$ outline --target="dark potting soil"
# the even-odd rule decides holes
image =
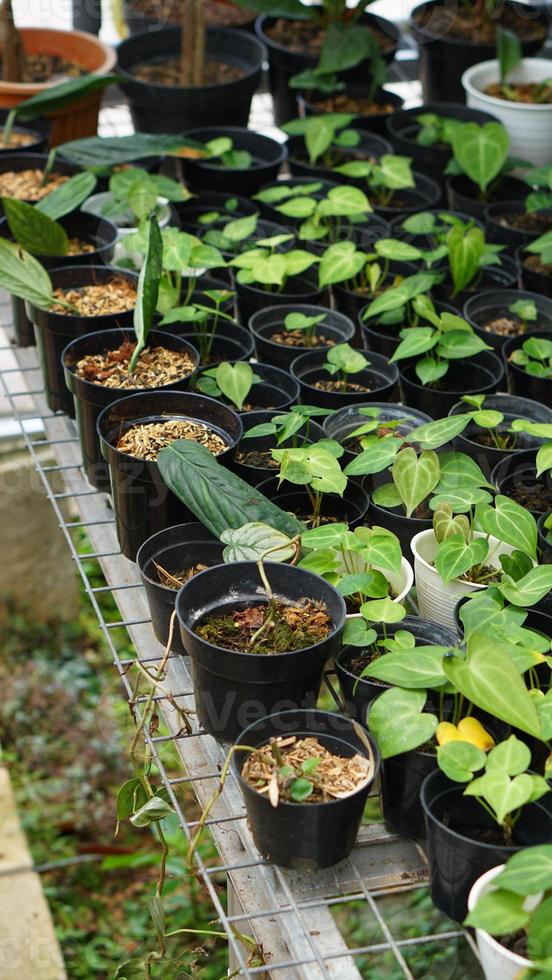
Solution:
[[[294,604],[289,604],[274,598],[266,602],[244,607],[238,606],[225,615],[208,615],[195,628],[195,632],[204,640],[222,648],[242,653],[273,654],[290,652],[308,647],[324,639],[331,629],[331,619],[324,604],[305,598]]]
[[[537,483],[530,489],[518,488],[514,488],[508,491],[508,496],[527,509],[540,513],[544,513],[552,509],[552,487],[549,487],[542,483]]]
[[[506,427],[498,427],[493,430],[483,430],[469,435],[469,441],[477,443],[479,445],[504,451],[515,451],[517,441],[515,433],[510,433]],[[493,431],[498,437],[500,442],[499,446],[493,436]]]
[[[497,938],[496,941],[511,952],[524,958],[528,958],[527,947],[527,934],[525,930],[519,930],[518,932]]]
[[[538,255],[531,255],[523,260],[523,265],[532,271],[543,275],[552,276],[552,264],[542,264]]]
[[[237,27],[251,21],[256,15],[251,11],[238,7],[231,3],[214,0],[203,0],[205,26],[232,26]],[[184,23],[187,11],[186,5],[180,0],[134,0],[133,5],[134,11],[158,23]]]
[[[163,585],[176,591],[197,574],[205,570],[209,567],[201,562],[193,566],[173,573],[169,572],[156,562],[152,561],[158,576],[159,582]]]
[[[238,450],[235,457],[237,461],[243,465],[259,468],[270,468],[279,469],[279,463],[271,456],[271,450],[250,450],[248,451]]]
[[[359,754],[349,757],[334,755],[314,737],[299,738],[295,736],[283,736],[265,744],[249,754],[241,770],[242,778],[259,793],[266,794],[274,808],[279,801],[291,803],[322,803],[330,800],[344,798],[359,789],[370,777],[372,770],[371,762]],[[293,796],[293,783],[298,777],[311,783],[311,789],[300,800]]]
[[[442,817],[442,823],[450,829],[459,834],[467,838],[487,845],[503,847],[516,843],[515,838],[515,828],[510,841],[506,840],[504,832],[498,825],[489,827],[475,827],[471,825],[467,826],[456,822],[451,814]]]
[[[344,393],[356,393],[369,392],[373,389],[368,386],[346,381],[345,382],[337,380],[321,380],[314,383],[313,387],[319,390],[326,391]]]
[[[168,385],[185,377],[193,371],[195,364],[188,351],[176,351],[161,347],[145,348],[141,353],[134,370],[130,373],[130,362],[136,347],[136,342],[124,341],[117,349],[98,354],[88,355],[76,363],[76,375],[92,383],[111,388],[131,389],[159,387]]]
[[[552,229],[552,215],[542,213],[537,211],[532,212],[518,213],[508,213],[497,215],[494,218],[500,225],[504,227],[536,234],[540,235]]]
[[[215,456],[228,448],[224,439],[205,424],[187,419],[174,419],[161,422],[142,423],[130,426],[122,434],[117,443],[117,449],[136,458],[154,461],[162,449],[179,439],[189,439],[207,447]]]
[[[297,21],[278,18],[275,23],[266,29],[267,36],[273,41],[294,53],[306,56],[310,55],[315,57],[319,55],[325,39],[325,31],[322,26],[312,21]],[[382,53],[391,50],[394,46],[394,42],[381,31],[372,25],[368,25],[368,29],[375,38]]]
[[[311,347],[313,348],[325,346],[329,347],[334,345],[335,341],[328,339],[325,335],[321,334],[313,336],[306,336],[304,331],[298,330],[293,330],[289,331],[286,330],[274,333],[269,339],[275,343],[290,347]]]
[[[484,16],[474,17],[474,11],[471,4],[466,3],[459,6],[431,8],[423,11],[416,17],[420,26],[430,25],[431,33],[441,37],[447,36],[468,40],[473,44],[494,45],[496,38],[496,30],[497,26],[514,30],[522,41],[544,39],[546,32],[545,27],[530,20],[516,16],[513,10],[500,6],[500,17],[496,19],[489,19]]]
[[[87,69],[56,54],[45,53],[37,54],[26,54],[22,82],[29,83],[60,82],[86,74]]]
[[[132,68],[132,75],[142,81],[153,85],[170,86],[182,86],[180,60],[178,56],[157,58],[139,63]],[[229,83],[243,77],[244,71],[236,66],[216,60],[207,58],[205,62],[202,85],[213,85]]]
[[[335,95],[326,97],[325,99],[309,99],[310,103],[322,113],[351,113],[356,115],[367,116],[382,114],[389,114],[393,112],[396,107],[391,103],[381,103],[370,101],[361,97],[354,97],[345,93],[340,93]]]
[[[49,174],[43,185],[44,175],[43,170],[35,169],[30,169],[19,171],[6,171],[0,175],[0,196],[34,202],[43,198],[69,179],[66,175],[55,173]]]
[[[505,101],[517,103],[532,104],[547,104],[552,102],[552,85],[541,83],[531,83],[521,84],[509,83],[503,86],[498,82],[486,87],[484,93],[490,96]]]

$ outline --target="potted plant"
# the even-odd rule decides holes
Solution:
[[[280,711],[255,722],[239,735],[233,750],[232,764],[245,804],[255,843],[264,858],[278,865],[311,872],[344,860],[354,845],[368,794],[377,776],[380,760],[374,741],[361,725],[335,714],[318,710]]]
[[[398,285],[392,285],[360,310],[359,317],[367,348],[391,358],[401,343],[403,332],[411,327],[418,328],[423,322],[422,311],[427,308],[432,310],[438,317],[446,314],[458,316],[458,311],[452,305],[438,301],[434,303],[430,298],[429,291],[436,281],[436,275],[429,273],[419,273],[402,279],[398,277]]]
[[[343,449],[343,460],[348,464],[372,445],[377,444],[380,438],[385,436],[410,437],[415,427],[431,422],[430,417],[425,414],[401,405],[384,402],[354,404],[328,413],[323,426],[325,435],[341,444]]]
[[[247,125],[251,101],[259,82],[265,49],[255,36],[248,32],[218,27],[204,28],[203,3],[195,1],[190,9],[185,30],[178,27],[167,27],[159,31],[143,33],[122,41],[119,46],[117,67],[121,88],[128,99],[135,130],[147,132],[182,132],[196,125],[207,126],[229,125],[241,127]]]
[[[520,162],[509,158],[510,140],[507,130],[497,121],[480,125],[473,123],[457,124],[451,134],[453,157],[448,166],[447,197],[449,207],[480,219],[484,217],[485,206],[495,201],[516,200],[524,201],[527,195],[527,186],[523,181],[509,175],[509,171]]]
[[[325,662],[337,651],[345,617],[345,602],[333,587],[318,576],[288,564],[261,561],[239,561],[209,569],[188,581],[178,593],[176,607],[184,648],[191,658],[198,719],[203,728],[221,740],[235,739],[253,713],[262,717],[283,701],[298,707],[316,703]]]
[[[177,592],[187,580],[207,568],[222,563],[224,546],[199,523],[186,523],[161,530],[146,540],[138,550],[136,562],[145,591],[155,635],[163,647],[167,645]],[[171,650],[176,653],[185,654],[179,630],[173,628]]]
[[[512,855],[505,863],[487,871],[476,880],[468,896],[468,915],[463,924],[475,929],[478,952],[486,980],[514,980],[518,975],[540,972],[545,975],[548,965],[549,940],[546,929],[550,906],[552,879],[550,873],[551,845],[544,844],[526,848]]]
[[[338,114],[293,119],[282,127],[288,136],[289,169],[292,175],[334,181],[341,179],[334,174],[334,168],[345,164],[349,161],[376,160],[391,151],[391,144],[381,137],[350,127],[355,118],[350,114]]]
[[[296,356],[317,348],[328,348],[344,342],[352,341],[356,328],[349,318],[338,312],[306,304],[298,304],[270,307],[256,312],[250,319],[249,328],[255,340],[255,345],[258,357],[287,371]]]
[[[253,486],[257,486],[275,474],[279,468],[279,462],[272,455],[272,449],[281,447],[300,448],[324,438],[324,429],[312,418],[327,415],[326,411],[315,407],[294,405],[289,411],[283,414],[273,411],[254,411],[242,416],[243,428],[243,435],[233,455],[233,469],[245,480]]]
[[[531,331],[529,334],[511,338],[504,343],[502,353],[507,369],[510,390],[515,394],[525,395],[546,405],[550,406],[549,380],[552,370],[552,345],[548,331]]]
[[[0,195],[4,198],[11,198],[29,203],[36,203],[41,200],[68,181],[70,177],[77,174],[77,168],[67,162],[55,160],[54,165],[48,154],[19,152],[8,154],[0,160]]]
[[[530,771],[531,751],[515,734],[486,752],[461,740],[452,740],[439,748],[437,757],[440,769],[427,776],[422,787],[421,798],[425,813],[427,836],[427,852],[430,869],[430,889],[433,902],[439,909],[457,921],[462,921],[466,914],[468,896],[475,879],[480,875],[528,845],[549,843],[552,835],[552,795],[547,781],[541,776]],[[516,691],[507,692],[512,698],[512,709],[523,700],[527,708],[528,694],[521,681]],[[543,731],[535,712],[524,718],[523,732],[535,727],[538,733]]]
[[[269,305],[288,305],[297,301],[317,305],[323,302],[324,293],[318,282],[312,266],[318,261],[315,256],[303,249],[293,248],[286,252],[276,251],[281,242],[281,236],[277,236],[252,249],[247,250],[230,261],[230,266],[238,270],[235,279],[239,313],[241,322],[247,323],[255,312]]]
[[[264,409],[285,409],[295,402],[298,396],[298,385],[286,372],[269,364],[255,364],[254,368],[249,364],[242,361],[233,365],[228,362],[221,362],[215,367],[202,369],[195,381],[195,388],[199,391],[232,406],[239,412],[246,412]]]
[[[447,233],[437,254],[436,271],[441,271],[441,281],[437,281],[432,291],[434,296],[442,301],[455,304],[461,309],[474,292],[487,288],[512,288],[518,281],[518,269],[516,263],[510,257],[502,255],[503,246],[487,242],[483,231],[479,228],[458,222]],[[426,261],[433,263],[431,252]],[[439,253],[444,253],[443,257],[439,259]]]
[[[552,153],[552,138],[550,134],[552,119],[552,86],[547,58],[524,58],[520,41],[516,34],[511,31],[497,30],[497,59],[474,64],[463,73],[462,80],[468,105],[488,111],[503,124],[509,133],[512,153],[538,166],[550,164]]]
[[[465,0],[452,9],[440,0],[426,0],[412,9],[408,23],[409,29],[418,43],[421,55],[420,73],[425,101],[454,101],[460,103],[464,102],[464,91],[460,80],[464,70],[484,59],[494,57],[497,27],[501,26],[515,31],[520,37],[524,54],[535,54],[543,44],[547,31],[547,24],[544,12],[524,4],[479,3],[475,9]]]
[[[204,156],[184,156],[182,163],[186,185],[194,192],[199,191],[225,192],[251,197],[263,185],[269,181],[275,180],[287,156],[286,146],[271,138],[248,129],[223,125],[214,127],[202,127],[189,130],[185,133],[186,138],[203,146],[206,151]]]
[[[10,112],[5,109],[0,109],[0,158],[9,153],[17,153],[23,149],[27,152],[36,153],[43,153],[48,151],[51,134],[51,125],[47,119],[40,117],[23,125],[13,125],[10,133],[4,136],[4,128]]]
[[[531,189],[523,201],[498,201],[487,206],[484,213],[485,220],[493,240],[505,245],[509,253],[514,255],[519,246],[529,244],[552,228],[552,194],[550,190],[550,182],[552,178],[552,167],[530,168],[522,176]]]
[[[551,468],[552,428],[550,423],[541,423],[522,420],[516,420],[511,424],[514,431],[526,433],[540,439],[541,443],[540,448],[531,448],[507,455],[493,469],[491,477],[492,482],[500,492],[513,499],[527,509],[536,519],[552,507],[552,475]]]
[[[312,404],[325,408],[340,408],[353,402],[363,402],[380,399],[386,393],[391,399],[397,390],[398,371],[385,358],[377,354],[372,354],[368,360],[359,350],[352,349],[348,343],[336,345],[325,350],[309,352],[298,356],[291,364],[291,376],[299,383],[301,398]]]
[[[415,535],[411,543],[419,608],[423,617],[454,629],[454,609],[459,597],[484,588],[500,580],[502,575],[510,566],[503,556],[512,554],[514,550],[523,554],[534,564],[536,557],[537,532],[535,519],[525,508],[507,496],[498,493],[493,503],[476,504],[475,514],[462,503],[460,513],[456,505],[447,501],[447,493],[435,505],[432,529],[422,531]]]
[[[463,314],[478,335],[483,338],[497,351],[501,351],[506,340],[511,337],[518,337],[536,330],[552,331],[552,300],[539,294],[517,290],[501,290],[489,290],[483,291],[470,297],[464,306]]]
[[[386,137],[386,126],[388,119],[402,108],[404,101],[400,96],[383,87],[387,80],[387,66],[383,63],[383,71],[373,75],[371,83],[367,84],[338,82],[336,88],[328,91],[324,84],[321,88],[319,80],[314,79],[311,88],[303,87],[298,90],[297,101],[300,116],[319,115],[338,113],[352,113],[355,117],[355,127]]]
[[[519,248],[516,254],[520,266],[522,282],[525,288],[530,289],[552,298],[552,231],[548,231],[529,244]]]

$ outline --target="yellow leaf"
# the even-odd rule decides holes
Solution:
[[[476,718],[470,716],[460,720],[458,726],[458,730],[463,740],[469,742],[485,752],[495,745],[495,741]]]

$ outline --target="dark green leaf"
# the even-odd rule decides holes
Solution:
[[[159,288],[159,281],[162,271],[163,244],[157,219],[153,214],[149,220],[148,226],[146,255],[139,276],[136,306],[134,313],[134,326],[137,342],[130,364],[130,371],[134,370],[140,354],[146,343],[147,337],[152,325],[157,303]]]
[[[24,249],[36,255],[53,256],[61,256],[67,253],[69,245],[68,237],[63,227],[55,221],[43,214],[31,205],[19,200],[7,198],[3,198],[2,202],[11,232],[16,242]]]

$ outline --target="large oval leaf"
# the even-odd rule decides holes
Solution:
[[[16,296],[42,308],[49,308],[53,301],[53,288],[49,275],[42,265],[30,254],[14,243],[0,238],[0,286]]]
[[[537,538],[537,529],[535,520],[530,512],[509,497],[498,494],[494,502],[494,508],[490,506],[483,506],[476,509],[476,519],[483,530],[528,555],[532,558],[536,558]]]
[[[2,197],[2,202],[11,232],[16,242],[24,249],[36,255],[55,256],[62,256],[67,253],[69,245],[67,234],[62,226],[24,201]]]

